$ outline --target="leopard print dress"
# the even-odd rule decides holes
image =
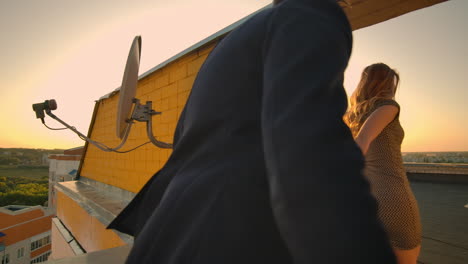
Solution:
[[[401,144],[404,136],[404,132],[399,121],[399,111],[394,120],[388,124],[378,136],[371,143],[365,156],[366,162],[364,173],[370,183],[372,192],[378,203],[378,215],[390,239],[392,245],[396,248],[406,250],[414,248],[421,244],[421,226],[419,212],[417,202],[410,187],[404,167],[401,152]],[[392,105],[396,106],[400,109],[398,103],[392,100],[382,100],[377,102],[365,118],[378,108],[384,105]]]

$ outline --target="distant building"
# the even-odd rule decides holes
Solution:
[[[41,206],[31,206],[9,205],[0,208],[0,257],[2,264],[24,264],[37,263],[46,261],[51,253],[51,227],[52,215]]]
[[[46,153],[42,155],[41,161],[41,165],[47,166],[47,164],[48,166],[50,162],[49,158],[49,155],[50,154]]]
[[[61,154],[48,155],[49,165],[49,185],[48,206],[51,211],[55,214],[56,206],[56,196],[54,186],[57,182],[71,181],[75,179],[79,166],[84,147],[79,147],[75,148],[66,150]]]

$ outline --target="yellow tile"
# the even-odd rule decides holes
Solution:
[[[186,78],[182,79],[177,82],[178,88],[178,93],[189,91],[191,90],[196,77],[196,75],[191,75]]]
[[[166,125],[168,125],[168,135],[173,135],[175,131],[177,124],[177,122],[173,122]],[[178,117],[177,115],[177,120],[178,118]],[[178,111],[177,114],[178,115]]]
[[[166,98],[176,95],[177,95],[177,84],[175,83],[172,84],[167,86],[162,87],[162,97],[163,99]]]
[[[170,97],[169,98],[169,109],[174,109],[178,107],[178,95],[176,94]]]
[[[161,123],[156,126],[153,127],[153,132],[156,137],[164,136],[168,134],[169,130],[168,128],[168,124]]]
[[[203,47],[198,50],[198,54],[199,56],[211,53],[211,51],[217,46],[215,45],[219,42],[215,41],[217,42],[211,44],[207,46],[205,46]]]
[[[152,91],[148,94],[149,100],[153,101],[153,106],[154,108],[154,103],[159,100],[161,100],[162,95],[162,91],[161,88],[157,88],[159,89],[156,89]]]
[[[169,76],[169,82],[172,83],[184,78],[187,77],[187,64],[183,64],[181,65],[175,65],[170,69]]]
[[[169,100],[167,97],[166,99],[162,99],[161,102],[160,112],[161,111],[163,112],[169,109]]]
[[[153,162],[159,161],[160,155],[160,149],[159,149],[155,151],[154,150],[153,157]]]
[[[161,116],[162,118],[161,122],[167,124],[167,123],[176,122],[177,120],[177,109],[173,109],[163,112]]]
[[[155,88],[160,88],[164,86],[167,86],[169,83],[169,76],[168,74],[164,74],[160,76],[161,77],[156,78],[155,83]]]
[[[192,61],[187,64],[188,71],[188,75],[190,75],[198,73],[199,70],[201,66],[202,66],[208,55],[209,54],[204,54],[202,55],[196,59]]]
[[[190,91],[186,91],[186,92],[179,93],[178,96],[178,106],[180,107],[184,107],[188,98],[190,94]]]
[[[135,161],[135,169],[138,171],[142,171],[146,170],[146,162],[143,160],[139,160]]]
[[[194,51],[190,53],[185,55],[177,60],[175,63],[175,64],[180,65],[186,64],[198,58],[198,54],[197,51]]]

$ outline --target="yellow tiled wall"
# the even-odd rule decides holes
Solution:
[[[136,96],[143,105],[147,101],[153,101],[153,109],[163,114],[153,116],[153,132],[157,139],[164,142],[172,143],[174,131],[179,117],[188,97],[196,76],[202,64],[217,43],[211,42],[180,58],[139,81],[136,92]],[[82,176],[133,192],[138,192],[151,176],[163,166],[172,152],[168,149],[160,149],[150,143],[140,148],[126,154],[113,153],[101,151],[91,144],[88,145],[81,171]],[[109,98],[100,100],[94,124],[91,131],[91,138],[113,148],[121,142],[115,134],[116,113],[119,96],[119,92]],[[126,145],[120,150],[125,151],[148,141],[145,123],[137,122],[133,126]]]
[[[92,216],[76,202],[65,194],[59,191],[57,193],[57,216],[67,228],[75,237],[79,244],[88,252],[92,252],[125,245],[125,242],[115,233],[111,230],[106,230],[106,227],[99,220]]]

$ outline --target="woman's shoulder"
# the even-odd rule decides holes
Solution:
[[[400,107],[398,103],[395,100],[391,99],[379,99],[372,105],[365,115],[364,115],[362,120],[367,120],[367,118],[377,110],[382,107],[390,105],[391,106],[395,106],[397,109],[396,115],[398,116],[400,111]]]
[[[395,106],[397,109],[396,116],[399,116],[400,111],[400,107],[398,103],[395,100],[391,99],[380,99],[376,101],[375,101],[373,105],[372,104],[363,116],[362,114],[361,120],[360,118],[362,124],[363,123],[377,110],[381,107],[383,106],[390,105]]]
[[[395,100],[391,99],[383,99],[376,101],[374,105],[373,110],[375,110],[380,107],[387,105],[392,105],[398,108],[398,110],[400,110],[400,106]]]

